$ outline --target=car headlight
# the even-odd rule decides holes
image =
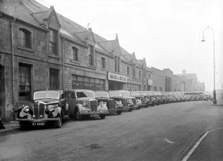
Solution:
[[[48,105],[47,108],[50,112],[52,111],[57,107],[59,106],[57,105]]]
[[[87,106],[87,102],[83,102],[82,104],[83,106]]]

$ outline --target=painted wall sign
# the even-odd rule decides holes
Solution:
[[[153,85],[153,80],[149,79],[148,80],[148,85],[151,85],[149,86]]]
[[[121,82],[127,82],[127,77],[125,76],[120,75],[112,73],[108,73],[108,80],[116,81]]]

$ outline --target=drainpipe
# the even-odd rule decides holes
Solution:
[[[15,68],[14,61],[14,38],[13,40],[14,36],[14,32],[13,34],[14,30],[13,31],[14,26],[15,18],[14,19],[11,23],[11,60],[12,68],[11,66],[12,74],[12,103],[14,106],[14,100],[15,102],[14,95],[14,66]]]
[[[64,48],[65,44],[65,39],[66,38],[62,37],[62,88],[64,91],[64,57],[65,51],[64,53],[65,46]]]

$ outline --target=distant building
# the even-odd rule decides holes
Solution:
[[[205,83],[201,82],[198,81],[197,86],[197,91],[205,91]]]
[[[186,73],[186,70],[184,70],[183,69],[182,74],[177,74],[178,76],[182,78],[183,77],[187,78],[186,79],[187,84],[186,89],[186,91],[204,91],[205,89],[205,84],[201,82],[198,82],[197,78],[197,74],[195,73]]]

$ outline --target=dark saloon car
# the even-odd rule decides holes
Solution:
[[[29,104],[25,104],[20,107],[17,111],[17,119],[19,122],[21,128],[25,128],[31,126],[43,126],[47,124],[48,123],[54,123],[55,127],[60,128],[62,125],[62,120],[69,119],[68,105],[64,98],[63,97],[63,91],[61,90],[38,90],[33,93],[33,102]]]
[[[68,102],[69,106],[69,111],[72,116],[74,116],[74,118],[78,120],[82,120],[84,118],[82,117],[98,116],[102,119],[105,119],[107,113],[108,114],[108,108],[106,102],[98,102],[94,95],[94,91],[85,89],[73,89],[71,90],[65,90],[64,93],[65,100]]]
[[[120,99],[119,101],[112,99],[114,98],[110,98],[109,93],[106,91],[95,91],[95,97],[99,103],[104,103],[106,104],[108,108],[109,114],[116,114],[120,115],[121,114],[123,109],[123,105]]]

